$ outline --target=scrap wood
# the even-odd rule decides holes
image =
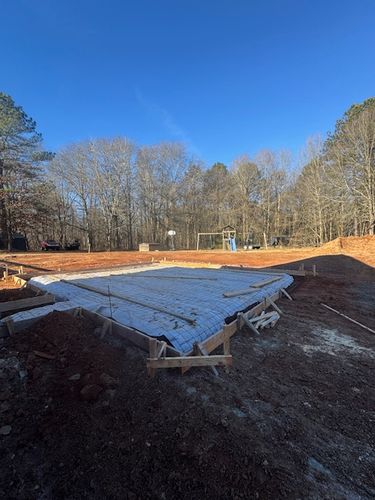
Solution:
[[[322,306],[331,311],[345,318],[351,322],[357,325],[370,332],[375,334],[375,332],[374,330],[359,322],[340,312],[329,306],[325,304],[321,303],[321,307]]]
[[[258,331],[258,329],[263,322],[266,321],[264,320],[269,318],[264,318],[265,314],[265,311],[262,311],[261,315],[259,316],[258,320],[255,325],[255,327]]]
[[[251,287],[256,288],[260,288],[267,285],[272,283],[281,279],[281,277],[277,276],[278,277],[274,277],[267,279],[261,281],[251,285]]]
[[[225,292],[224,291],[223,296],[227,298],[232,297],[234,297],[242,295],[246,295],[252,293],[254,293],[258,290],[254,290],[251,288],[246,288],[248,289],[244,289],[238,290]]]
[[[176,317],[185,321],[195,326],[196,320],[192,318],[169,310],[163,307],[148,303],[131,297],[118,294],[112,291],[110,293],[91,286],[63,279],[60,280],[60,281],[67,284],[90,291],[103,295],[107,297],[114,297],[126,301],[151,309],[164,313],[168,315]]]
[[[261,319],[265,319],[270,317],[273,316],[274,312],[271,312],[265,313],[265,311],[262,311],[262,312],[260,315],[251,317],[252,318],[248,318],[250,322],[255,323],[253,322],[257,322]]]
[[[34,350],[33,353],[37,356],[46,359],[50,360],[55,359],[55,356],[48,353],[42,352],[43,351]]]
[[[280,318],[280,316],[275,310],[273,313],[273,316],[263,321],[259,326],[262,329],[269,325],[273,327]]]

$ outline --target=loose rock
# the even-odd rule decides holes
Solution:
[[[101,386],[95,384],[92,384],[84,386],[80,392],[81,398],[86,401],[92,401],[96,400],[103,389]]]
[[[102,373],[100,376],[99,381],[100,379],[100,383],[106,387],[116,387],[119,383],[120,382],[116,379],[105,373]]]
[[[9,435],[11,433],[12,427],[9,425],[5,425],[0,428],[0,435]]]

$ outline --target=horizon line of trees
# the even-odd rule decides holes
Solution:
[[[149,146],[139,146],[125,137],[104,138],[80,142],[66,147],[54,154],[42,151],[42,139],[36,130],[36,123],[7,95],[0,92],[0,224],[3,247],[10,249],[13,233],[23,233],[33,249],[40,248],[40,242],[48,238],[58,240],[62,245],[79,238],[83,248],[94,250],[136,249],[141,242],[168,243],[168,230],[176,230],[175,245],[179,248],[195,249],[197,232],[219,232],[226,224],[235,227],[244,243],[249,237],[254,241],[263,242],[277,236],[296,246],[320,245],[339,236],[375,234],[375,97],[351,107],[337,123],[334,132],[325,139],[311,138],[307,142],[299,170],[292,168],[292,157],[287,151],[262,150],[253,158],[239,156],[229,167],[219,162],[208,168],[190,155],[182,143],[167,142]],[[202,242],[208,249],[214,245],[214,241],[208,238]]]

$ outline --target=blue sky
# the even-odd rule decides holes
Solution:
[[[46,147],[54,151],[66,144],[87,138],[125,135],[140,144],[150,144],[165,140],[181,140],[208,165],[220,160],[229,165],[236,156],[245,153],[252,155],[261,148],[300,150],[308,136],[332,130],[336,121],[351,104],[375,95],[375,0],[340,1],[330,0],[215,0],[137,0],[0,0],[1,30],[0,90],[9,94],[35,119],[44,137]]]

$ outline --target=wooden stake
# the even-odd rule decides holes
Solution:
[[[206,349],[199,343],[197,343],[196,346],[197,350],[201,355],[205,356],[209,356],[209,355]],[[219,377],[219,374],[215,366],[211,366],[211,369],[215,376]]]
[[[239,313],[245,323],[250,329],[251,330],[257,335],[259,335],[259,333],[257,329],[255,327],[250,321],[247,317],[247,316],[242,313]]]
[[[165,341],[161,341],[159,345],[160,345],[160,348],[158,353],[157,354],[157,358],[161,358],[159,357],[164,356],[165,358],[166,352],[167,343]]]
[[[290,300],[292,301],[293,299],[284,288],[281,288],[280,290],[282,294]]]
[[[149,352],[150,360],[157,361],[157,340],[153,338],[149,338]],[[148,369],[148,374],[152,379],[155,375],[156,371],[155,367],[153,367],[149,364],[147,365]]]
[[[270,303],[279,314],[281,315],[284,313],[281,310],[269,296],[266,300]]]
[[[226,355],[230,355],[230,333],[231,329],[226,326],[228,325],[224,325],[223,334],[223,354]],[[225,365],[225,371],[228,372],[229,370],[229,366],[227,365]]]
[[[6,324],[8,328],[9,334],[10,336],[14,335],[15,331],[14,328],[14,321],[10,318],[5,318],[4,321]]]

